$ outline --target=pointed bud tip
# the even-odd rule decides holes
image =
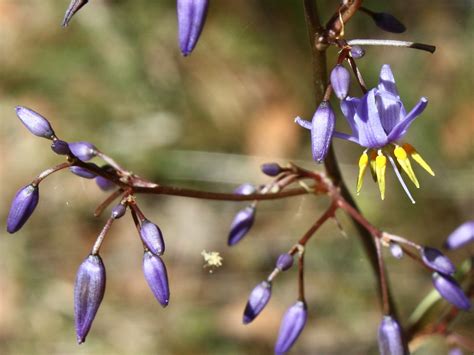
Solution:
[[[304,328],[307,320],[307,309],[306,304],[302,301],[298,301],[288,309],[284,315],[281,323],[279,332],[277,340],[275,346],[275,353],[279,354],[281,353],[285,353],[290,350],[290,349],[296,341]]]
[[[447,238],[444,244],[444,247],[449,250],[457,249],[462,247],[473,242],[474,242],[474,220],[466,222],[462,224],[453,231]]]
[[[228,245],[232,246],[236,244],[245,237],[245,236],[250,230],[253,225],[255,218],[255,214],[256,210],[254,206],[250,205],[241,210],[236,214],[232,223],[230,229],[228,237]]]
[[[243,324],[247,324],[253,321],[263,310],[269,301],[271,297],[272,287],[271,283],[267,281],[263,281],[255,287],[251,292],[244,310],[243,317]]]
[[[164,254],[165,250],[165,245],[162,232],[158,226],[148,220],[143,220],[140,230],[140,235],[143,242],[146,246],[153,254],[160,255]]]
[[[435,272],[432,277],[433,285],[440,295],[447,301],[459,309],[467,311],[471,309],[471,302],[455,279],[450,276]]]
[[[35,111],[25,107],[21,106],[16,106],[15,110],[18,117],[25,127],[33,134],[39,137],[50,139],[54,138],[54,132],[48,120],[44,117]]]
[[[15,196],[12,201],[7,220],[7,232],[12,234],[20,230],[27,221],[34,211],[39,201],[39,187],[30,184],[23,187],[18,190]]]
[[[449,258],[445,256],[442,252],[437,249],[429,247],[423,247],[420,253],[423,261],[427,266],[434,270],[444,274],[451,275],[455,273],[456,269],[455,267]]]

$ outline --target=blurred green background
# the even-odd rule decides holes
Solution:
[[[268,180],[258,171],[261,162],[293,160],[309,168],[322,169],[311,161],[308,133],[293,123],[295,115],[310,118],[315,108],[312,91],[310,59],[301,1],[212,1],[202,39],[190,58],[182,58],[177,47],[175,1],[92,0],[65,30],[59,26],[69,0],[0,0],[0,199],[0,220],[5,221],[14,192],[44,169],[62,160],[51,153],[48,142],[30,135],[13,113],[16,105],[31,107],[51,120],[57,134],[67,141],[89,140],[131,170],[160,183],[229,192],[241,182],[262,183]],[[226,245],[228,228],[235,213],[246,204],[194,200],[177,197],[139,197],[145,215],[161,227],[167,242],[166,262],[171,283],[171,303],[164,311],[152,297],[141,271],[142,248],[129,215],[114,224],[101,253],[107,269],[107,291],[86,343],[76,346],[73,316],[73,284],[77,268],[90,249],[106,218],[93,218],[92,211],[107,196],[91,182],[61,171],[42,184],[40,205],[24,228],[14,236],[6,234],[3,222],[0,234],[0,354],[271,354],[282,314],[297,296],[296,269],[281,275],[274,285],[272,300],[261,316],[249,326],[241,325],[241,315],[249,291],[269,273],[277,256],[290,248],[328,204],[325,198],[300,197],[259,204],[257,223],[244,241],[230,250]],[[380,202],[376,185],[368,178],[358,201],[369,220],[385,230],[437,248],[459,223],[473,218],[474,176],[473,38],[474,20],[471,1],[454,0],[380,2],[373,0],[364,3],[371,9],[394,13],[409,29],[402,36],[380,32],[366,15],[358,14],[346,27],[347,38],[388,38],[419,41],[438,46],[435,55],[408,49],[366,48],[366,56],[358,62],[368,85],[375,85],[381,64],[391,64],[407,109],[412,107],[422,95],[431,103],[406,136],[437,172],[434,179],[417,168],[422,188],[413,192],[418,204],[411,205],[390,170],[386,201]],[[306,260],[306,284],[310,319],[294,349],[293,354],[376,354],[376,329],[381,318],[373,277],[348,218],[338,215],[349,237],[342,236],[333,222],[326,224],[309,244]],[[431,287],[431,276],[406,257],[400,261],[387,257],[390,280],[403,321]],[[355,186],[356,164],[362,148],[348,142],[334,142],[348,185]],[[225,265],[211,273],[203,268],[202,249],[220,251]],[[448,350],[442,339],[434,337],[417,350],[417,354],[444,354]],[[461,315],[453,328],[467,336],[473,333],[473,313]],[[329,18],[337,1],[320,1],[322,18]],[[448,254],[459,264],[474,249]],[[330,50],[328,64],[334,64],[336,51]],[[341,115],[337,127],[349,131]],[[354,85],[352,95],[360,95]]]

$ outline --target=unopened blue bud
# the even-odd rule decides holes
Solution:
[[[74,291],[75,322],[77,339],[79,344],[84,342],[103,298],[105,290],[106,278],[106,274],[104,265],[99,255],[89,255],[80,266],[77,273]]]
[[[111,216],[112,218],[117,219],[121,218],[126,212],[126,206],[122,204],[119,204],[112,208]]]
[[[448,237],[444,245],[444,247],[450,250],[460,248],[470,243],[474,242],[474,220],[472,220],[464,223],[454,230]]]
[[[313,158],[317,163],[322,163],[328,152],[331,140],[334,132],[335,120],[335,114],[328,101],[323,101],[318,108],[313,116],[312,122],[309,122],[299,117],[295,118],[295,122],[301,126],[311,131],[311,142]]]
[[[402,248],[398,243],[392,242],[391,242],[389,247],[390,249],[391,255],[397,259],[401,259],[403,257],[404,253]]]
[[[307,309],[306,304],[302,301],[298,301],[292,306],[288,309],[283,317],[280,327],[279,334],[275,346],[275,354],[281,354],[285,353],[290,350],[302,331],[306,323],[307,319]]]
[[[48,120],[38,113],[28,108],[20,106],[16,106],[16,113],[18,117],[27,129],[33,134],[37,136],[45,138],[50,139],[54,136],[54,132]]]
[[[93,172],[89,171],[89,170],[79,166],[71,166],[69,169],[72,173],[83,178],[90,179],[92,179],[96,177],[97,175]]]
[[[387,13],[380,12],[382,13],[374,13],[373,12],[372,17],[377,26],[383,30],[387,32],[396,33],[402,33],[406,31],[406,27],[396,18],[392,15]]]
[[[276,266],[279,270],[284,271],[285,271],[292,267],[294,261],[293,256],[287,253],[284,253],[279,256],[276,263]]]
[[[254,185],[248,183],[244,183],[235,189],[234,192],[235,194],[244,195],[249,195],[254,193],[257,191]]]
[[[28,185],[18,190],[12,202],[7,219],[7,231],[10,233],[14,233],[21,229],[28,219],[31,216],[39,201],[39,190],[38,186]]]
[[[471,307],[471,302],[455,279],[447,275],[440,274],[435,272],[432,278],[433,284],[435,288],[443,298],[453,305],[459,309],[468,311]]]
[[[143,259],[143,267],[144,275],[155,297],[163,307],[167,306],[169,302],[170,295],[167,272],[165,265],[159,256],[152,253],[148,251],[145,251]]]
[[[206,18],[208,6],[208,0],[177,0],[178,29],[179,33],[179,42],[181,51],[184,56],[186,56],[190,54],[196,45],[203,28]]]
[[[106,191],[113,189],[115,186],[115,184],[111,181],[101,176],[97,176],[95,180],[95,181],[97,185],[101,190]]]
[[[426,265],[434,270],[444,274],[448,274],[449,275],[454,274],[456,270],[455,267],[448,257],[447,257],[437,249],[429,247],[424,247],[421,252],[422,259],[425,264]]]
[[[231,225],[229,234],[228,239],[228,245],[232,246],[238,243],[249,231],[253,225],[255,218],[256,209],[254,206],[250,205],[239,211],[236,215]]]
[[[335,94],[338,98],[338,99],[342,100],[347,97],[348,92],[350,83],[350,73],[343,65],[339,64],[332,69],[330,76],[330,81]]]
[[[281,166],[279,164],[275,163],[266,163],[262,165],[261,166],[261,171],[265,174],[269,176],[276,176],[280,174],[283,170]]]
[[[162,255],[165,250],[165,246],[161,230],[159,228],[157,225],[147,220],[144,220],[141,225],[140,231],[140,235],[143,242],[150,251],[154,254],[158,255]]]
[[[384,317],[379,327],[378,333],[378,337],[379,351],[381,355],[403,355],[408,354],[405,344],[402,337],[402,330],[396,319],[391,316],[384,316]]]
[[[251,292],[249,296],[248,301],[245,308],[243,316],[243,323],[247,324],[253,321],[261,312],[270,300],[272,288],[271,287],[271,282],[263,281],[254,288]]]
[[[351,48],[350,52],[352,56],[354,59],[358,59],[362,58],[365,54],[365,50],[361,47],[357,45],[353,45],[355,46],[351,46]]]
[[[52,148],[53,152],[59,155],[65,155],[70,154],[70,151],[68,143],[62,140],[57,139],[53,141],[53,142],[51,145],[51,150]]]
[[[79,159],[83,161],[87,161],[90,160],[96,156],[98,152],[97,149],[92,143],[84,141],[79,141],[81,142],[75,142],[69,143],[69,148],[73,155],[77,157]]]

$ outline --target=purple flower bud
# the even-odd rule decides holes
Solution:
[[[459,248],[464,246],[470,243],[474,242],[474,220],[468,221],[464,223],[457,228],[448,236],[446,241],[444,245],[445,248],[450,250]]]
[[[379,351],[381,355],[401,355],[408,354],[405,344],[402,337],[402,331],[400,326],[396,320],[392,317],[387,315],[383,319],[379,327],[378,334]]]
[[[95,180],[96,183],[101,190],[106,191],[113,189],[115,186],[115,184],[109,180],[101,176],[97,176]]]
[[[166,267],[160,257],[148,251],[145,251],[143,261],[143,267],[144,275],[155,297],[164,308],[168,305],[170,296],[167,272]]]
[[[459,309],[466,310],[466,311],[471,308],[471,304],[469,299],[455,279],[447,275],[440,274],[435,272],[432,278],[433,284],[435,288],[443,298],[453,305]]]
[[[39,190],[38,186],[34,186],[30,184],[18,190],[12,202],[7,220],[7,231],[10,233],[14,233],[21,229],[28,219],[31,216],[39,201]]]
[[[88,142],[84,141],[79,141],[81,142],[75,142],[69,143],[69,147],[73,155],[74,155],[79,159],[83,161],[87,161],[90,160],[97,155],[97,148],[92,144]]]
[[[248,183],[244,183],[235,189],[234,192],[236,194],[245,195],[249,195],[254,193],[257,191],[254,185]]]
[[[283,317],[280,327],[279,333],[275,347],[275,354],[281,354],[289,351],[292,346],[295,342],[302,331],[305,325],[307,318],[307,309],[306,304],[302,301],[298,301],[292,306],[288,309]]]
[[[279,270],[284,271],[285,271],[292,267],[293,263],[293,256],[287,253],[284,253],[279,256],[276,263],[276,266]]]
[[[119,204],[112,208],[111,217],[115,219],[119,219],[119,218],[123,217],[126,212],[126,206],[122,204]]]
[[[190,54],[194,48],[202,31],[206,18],[208,6],[208,0],[177,0],[178,29],[179,31],[179,42],[182,54],[186,56]]]
[[[391,242],[389,247],[390,249],[391,255],[397,259],[401,259],[403,257],[404,253],[402,248],[398,243],[392,242]]]
[[[231,225],[229,234],[228,239],[228,245],[232,246],[236,244],[248,233],[252,226],[254,222],[255,218],[256,209],[254,206],[250,205],[239,211],[236,215]]]
[[[460,350],[462,349],[457,347],[455,348],[451,348],[448,353],[448,355],[462,355],[464,354],[462,350]]]
[[[48,120],[38,113],[30,109],[20,106],[16,106],[16,113],[18,117],[27,129],[33,134],[37,136],[45,138],[50,139],[54,136],[54,132]]]
[[[53,152],[59,155],[65,155],[70,154],[70,151],[68,143],[64,141],[57,139],[53,141],[53,142],[51,145],[51,150],[52,148]]]
[[[261,166],[261,171],[265,174],[269,176],[276,176],[280,174],[283,170],[281,166],[279,164],[275,163],[266,163],[262,165]]]
[[[332,69],[330,76],[330,81],[335,94],[341,101],[347,96],[349,88],[350,82],[350,73],[343,65],[339,64]]]
[[[89,255],[80,266],[77,273],[74,292],[75,321],[77,340],[79,344],[83,343],[90,329],[105,292],[106,276],[104,265],[99,255]]]
[[[362,58],[365,54],[365,50],[361,47],[357,45],[353,45],[355,46],[352,46],[350,52],[352,56],[354,59],[358,59]]]
[[[254,288],[251,292],[249,296],[248,301],[245,308],[243,316],[243,323],[247,324],[253,321],[262,311],[269,301],[271,296],[272,286],[268,281],[263,281]]]
[[[421,252],[422,259],[425,264],[426,265],[434,270],[444,274],[452,275],[456,271],[454,266],[448,257],[447,257],[438,250],[434,248],[428,247],[424,247]]]
[[[313,117],[312,122],[311,135],[313,159],[320,164],[326,157],[334,130],[335,120],[335,114],[329,102],[323,101],[318,108]]]
[[[92,179],[96,177],[97,176],[95,173],[88,170],[82,167],[78,166],[71,166],[69,169],[72,173],[83,178],[90,179]]]
[[[320,164],[323,161],[327,154],[334,131],[335,119],[335,114],[328,101],[323,101],[316,111],[311,122],[309,122],[299,117],[297,117],[294,121],[304,128],[311,130],[311,140],[313,159]]]
[[[78,12],[82,7],[88,3],[88,0],[71,0],[70,4],[67,9],[63,20],[62,25],[64,27],[68,26],[68,25],[74,14]]]
[[[165,250],[165,246],[161,230],[153,223],[147,220],[144,220],[141,225],[140,231],[140,235],[143,242],[150,251],[154,254],[158,255],[162,255]]]
[[[383,30],[387,32],[396,33],[402,33],[406,31],[406,27],[396,18],[392,15],[387,13],[384,13],[380,12],[382,13],[374,13],[373,12],[372,17],[376,25]]]

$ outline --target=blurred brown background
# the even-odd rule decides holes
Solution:
[[[140,197],[146,216],[160,226],[166,236],[167,252],[164,259],[168,267],[172,294],[170,306],[164,311],[153,298],[143,278],[141,268],[142,249],[129,215],[114,224],[102,251],[108,277],[106,294],[85,345],[76,346],[73,316],[73,285],[76,269],[88,252],[106,218],[92,218],[94,207],[106,197],[92,182],[62,171],[41,184],[41,201],[32,218],[17,235],[6,235],[4,223],[14,192],[41,171],[62,160],[51,153],[48,142],[30,135],[13,114],[16,104],[31,107],[50,119],[58,135],[68,141],[90,140],[131,170],[158,182],[227,192],[242,182],[265,183],[258,166],[263,162],[295,160],[309,168],[322,169],[311,161],[308,133],[292,123],[296,114],[310,118],[315,108],[312,96],[310,59],[301,1],[212,1],[201,41],[190,58],[182,58],[177,47],[175,1],[92,0],[74,19],[67,30],[59,26],[69,0],[0,0],[0,221],[0,354],[271,354],[283,311],[296,300],[296,269],[277,279],[271,302],[261,316],[250,326],[241,325],[241,315],[249,291],[271,271],[276,256],[290,247],[326,206],[327,200],[306,197],[259,204],[257,223],[244,241],[230,250],[226,245],[228,226],[242,204],[204,201],[173,197]],[[437,247],[458,224],[473,217],[474,144],[472,1],[455,0],[379,2],[374,0],[365,2],[370,9],[394,13],[409,29],[402,35],[383,34],[364,14],[358,14],[346,28],[347,38],[390,38],[425,42],[438,46],[434,55],[407,49],[367,48],[365,57],[358,62],[368,84],[375,85],[381,64],[390,62],[407,109],[424,95],[431,103],[406,136],[438,173],[434,179],[417,168],[422,188],[413,192],[418,203],[412,206],[390,171],[386,201],[380,202],[377,188],[368,177],[361,196],[356,198],[369,220],[388,231]],[[329,222],[308,245],[306,280],[310,319],[292,353],[299,354],[376,354],[376,331],[380,318],[373,276],[348,219],[339,215],[347,231],[347,239]],[[404,320],[431,287],[430,275],[406,258],[400,261],[387,257],[389,273],[400,312]],[[356,163],[362,148],[348,142],[334,142],[348,184],[355,187]],[[225,264],[211,274],[203,266],[202,249],[220,251]],[[448,349],[441,338],[434,338],[420,348],[416,354],[445,354]],[[463,335],[473,334],[473,314],[461,316],[454,327]],[[338,2],[320,1],[321,11],[326,19]],[[473,252],[472,248],[449,254],[457,264]],[[334,64],[336,51],[330,50],[329,64]],[[340,115],[338,128],[349,129]],[[360,95],[354,85],[352,95]]]

